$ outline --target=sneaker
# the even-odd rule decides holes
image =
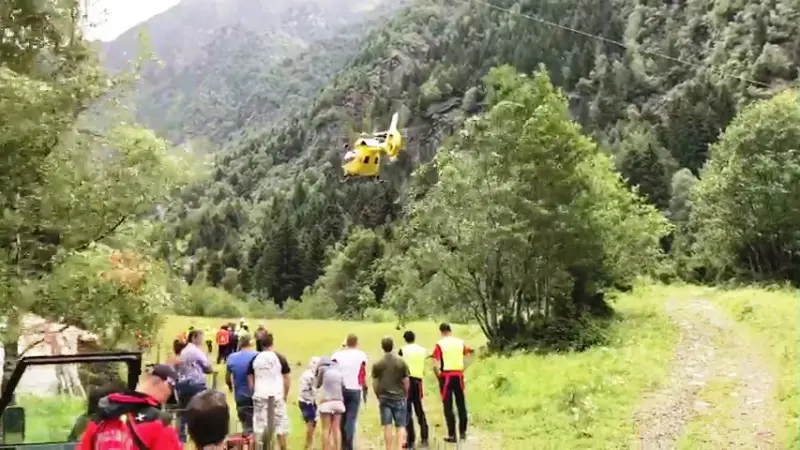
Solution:
[[[459,441],[455,438],[457,437],[446,437],[444,440],[444,442],[451,443],[456,443]]]

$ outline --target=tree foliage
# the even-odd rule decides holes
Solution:
[[[154,205],[165,201],[188,180],[191,170],[181,167],[177,156],[169,153],[169,146],[152,132],[128,123],[111,108],[114,95],[130,78],[126,76],[110,77],[99,68],[97,58],[79,30],[77,1],[21,2],[11,8],[1,8],[3,29],[0,58],[0,151],[4,156],[0,165],[0,178],[4,187],[0,199],[0,304],[8,320],[7,355],[16,354],[17,319],[29,311],[49,319],[95,331],[108,337],[107,344],[133,337],[134,330],[154,330],[160,313],[167,305],[163,283],[166,271],[136,248],[134,266],[118,267],[114,264],[133,264],[132,259],[111,262],[112,248],[97,245],[97,241],[110,241],[126,251],[125,243],[141,242],[127,226],[152,214]],[[137,272],[138,282],[110,275],[127,270]]]
[[[369,31],[358,47],[340,47],[354,57],[303,106],[297,103],[279,105],[267,123],[250,126],[217,153],[212,177],[185,190],[170,212],[167,240],[185,243],[178,255],[185,279],[220,286],[239,298],[280,304],[296,313],[315,302],[348,317],[364,317],[368,308],[392,308],[402,320],[434,316],[466,321],[472,317],[441,266],[454,270],[465,266],[442,263],[441,258],[492,268],[489,262],[517,267],[543,267],[535,289],[559,295],[523,298],[521,305],[547,301],[554,309],[545,314],[533,307],[542,320],[557,320],[556,304],[568,315],[603,303],[597,295],[659,265],[655,272],[665,280],[679,274],[697,281],[741,272],[718,268],[709,261],[714,252],[697,246],[699,232],[717,213],[704,216],[695,189],[721,134],[744,106],[767,99],[796,78],[797,24],[766,6],[693,0],[674,5],[618,0],[601,5],[583,0],[544,3],[531,0],[497,0],[494,4],[596,35],[596,39],[471,2],[417,0]],[[383,169],[383,183],[340,183],[341,148],[355,122],[369,128],[385,123],[394,111],[409,120],[404,129],[407,145],[399,159]],[[528,104],[506,97],[532,81],[508,75],[501,84],[483,81],[491,68],[510,64],[518,74],[531,74],[543,65],[557,94],[531,94]],[[511,277],[495,295],[512,303],[516,275],[498,271],[498,280]],[[418,254],[417,240],[448,248],[430,262]],[[502,244],[504,259],[490,260],[491,247],[480,247],[480,232]],[[551,122],[528,122],[539,102],[552,109]],[[452,251],[457,228],[472,258]],[[664,224],[645,200],[674,224],[665,236]],[[325,47],[309,48],[304,58],[324,57]],[[438,208],[457,204],[464,209],[437,215]],[[770,279],[785,279],[785,270],[773,268]],[[676,258],[663,262],[658,247]],[[427,222],[428,235],[413,227]],[[625,49],[599,38],[625,42]],[[304,71],[304,64],[281,68]],[[523,197],[548,202],[526,204]],[[620,188],[620,181],[638,195]]]
[[[626,188],[610,161],[569,119],[566,101],[552,86],[546,74],[540,72],[531,78],[519,75],[509,66],[494,69],[486,78],[490,111],[469,121],[459,137],[435,156],[440,179],[421,201],[413,203],[409,221],[414,259],[445,277],[458,295],[453,308],[469,308],[494,346],[503,347],[516,344],[554,318],[575,318],[604,305],[601,299],[605,288],[630,282],[633,276],[656,264],[660,253],[659,240],[668,230],[665,218]]]
[[[272,315],[381,319],[396,314],[401,321],[424,317],[479,321],[495,347],[506,348],[549,339],[579,347],[594,343],[589,316],[608,313],[606,294],[641,274],[700,279],[797,280],[797,161],[793,145],[798,133],[797,98],[782,86],[796,81],[800,30],[785,4],[724,3],[696,0],[673,4],[618,0],[612,2],[496,0],[512,14],[474,2],[415,0],[371,27],[352,27],[340,34],[336,25],[353,25],[340,0],[311,7],[297,2],[230,2],[206,19],[207,2],[185,2],[154,21],[153,45],[165,67],[146,67],[137,91],[138,113],[170,139],[190,139],[183,151],[218,149],[211,173],[172,196],[187,174],[166,142],[109,107],[130,79],[106,76],[75,25],[75,2],[64,0],[56,9],[26,2],[0,12],[6,33],[0,39],[0,140],[3,213],[0,217],[0,306],[14,313],[29,310],[92,328],[119,309],[121,318],[170,306],[183,313],[235,315],[249,311]],[[381,183],[341,183],[341,149],[356,122],[367,129],[386,123],[395,111],[405,120],[406,149],[395,163],[384,165]],[[106,258],[116,250],[129,251],[142,260],[144,284],[135,289],[107,276],[114,263]],[[171,35],[173,17],[213,21],[222,11],[226,21],[191,46]],[[116,299],[95,310],[62,307],[63,296],[97,293]],[[266,10],[283,23],[266,38],[252,27]],[[596,38],[522,18],[526,14],[582,30]],[[274,57],[300,43],[318,42],[287,59]],[[174,274],[184,280],[169,282],[169,298],[158,287]]]
[[[795,283],[800,283],[799,239],[800,209],[797,199],[800,194],[800,154],[796,148],[800,134],[800,105],[796,91],[787,91],[770,100],[751,105],[735,118],[717,143],[711,147],[709,162],[700,175],[700,180],[693,191],[690,224],[693,229],[693,250],[700,263],[712,270],[716,276],[742,276],[756,280],[790,280]]]

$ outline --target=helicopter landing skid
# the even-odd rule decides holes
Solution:
[[[378,175],[371,177],[357,176],[349,175],[345,175],[339,180],[343,183],[349,184],[366,183],[385,183],[387,180],[383,179]]]

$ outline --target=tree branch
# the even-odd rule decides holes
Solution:
[[[113,225],[108,229],[104,232],[100,233],[98,236],[83,243],[79,245],[72,250],[79,252],[85,250],[93,243],[104,239],[115,232],[130,216],[127,214],[125,214]]]
[[[48,334],[52,332],[44,331],[45,337],[38,340],[32,344],[26,347],[23,351],[19,353],[18,357],[22,357],[29,351],[45,341]],[[67,330],[71,325],[64,325],[57,331],[53,334],[60,334]]]
[[[80,128],[76,131],[80,134],[82,133],[87,134],[94,137],[103,139],[107,139],[107,136],[101,134],[97,132],[87,129],[84,128]]]

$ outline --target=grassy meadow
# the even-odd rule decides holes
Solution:
[[[765,359],[774,366],[777,386],[776,399],[781,420],[775,430],[775,441],[791,444],[780,448],[798,448],[798,336],[800,313],[797,293],[784,290],[743,289],[730,291],[684,286],[640,285],[631,293],[621,295],[613,302],[618,315],[612,326],[610,344],[579,353],[547,354],[520,353],[508,356],[477,356],[467,368],[466,385],[471,435],[478,444],[467,448],[494,448],[508,450],[626,449],[635,447],[636,432],[632,419],[644,393],[657,389],[666,376],[677,339],[677,331],[664,312],[664,300],[671,298],[703,297],[718,305],[742,325],[743,338],[762,349]],[[294,383],[290,395],[292,430],[290,449],[302,449],[304,428],[296,403],[298,378],[312,356],[331,354],[339,348],[346,334],[353,332],[359,336],[361,348],[374,360],[381,356],[380,339],[387,335],[394,337],[397,345],[402,345],[402,330],[397,330],[394,323],[261,319],[252,317],[247,319],[252,331],[262,323],[275,334],[277,349],[286,355],[292,366]],[[80,399],[50,401],[40,406],[41,398],[26,398],[22,402],[28,411],[28,443],[54,440],[67,433],[82,404]],[[163,360],[171,349],[171,343],[175,336],[189,327],[217,329],[221,323],[239,319],[168,316],[159,337],[159,345],[146,355],[147,362]],[[382,448],[375,398],[371,396],[361,410],[357,440],[361,449]],[[426,376],[425,405],[431,427],[431,439],[440,441],[444,434],[442,408],[432,371]],[[696,417],[687,429],[687,438],[702,434],[703,430],[724,427],[724,416],[709,414]],[[431,348],[439,337],[438,323],[420,322],[407,325],[418,335],[418,344]],[[713,382],[704,388],[700,397],[718,405],[730,396],[731,384]],[[455,325],[454,332],[473,347],[480,347],[485,341],[477,326]],[[704,448],[692,439],[684,439],[682,449]],[[224,367],[219,365],[218,388],[224,391]],[[234,417],[232,431],[240,427]]]
[[[611,344],[581,353],[547,355],[521,354],[503,357],[478,357],[472,361],[467,371],[466,388],[472,434],[482,448],[523,449],[628,448],[634,433],[631,417],[642,393],[653,388],[662,380],[676,339],[676,331],[662,312],[662,298],[657,289],[644,287],[633,294],[622,295],[614,304],[620,316],[613,329]],[[262,323],[275,335],[276,349],[283,352],[292,365],[296,381],[311,356],[329,354],[338,349],[347,333],[357,333],[361,348],[374,360],[381,356],[380,339],[390,334],[400,346],[403,330],[396,330],[394,323],[294,320],[271,320],[247,318],[251,331]],[[228,319],[199,318],[172,316],[167,318],[160,339],[162,357],[170,349],[172,338],[190,326],[216,328]],[[362,449],[378,448],[381,437],[375,400],[372,396],[360,415],[358,440]],[[432,373],[429,372],[425,390],[425,404],[433,439],[444,436],[442,408]],[[431,348],[438,339],[438,323],[422,322],[408,325],[417,335],[418,344]],[[303,424],[297,407],[291,403],[292,434],[290,448],[302,448]],[[480,346],[485,340],[477,327],[455,325],[454,332],[472,346]],[[147,356],[150,361],[157,360],[157,349]],[[291,391],[290,400],[296,399],[296,385]],[[220,375],[218,387],[227,392]]]

